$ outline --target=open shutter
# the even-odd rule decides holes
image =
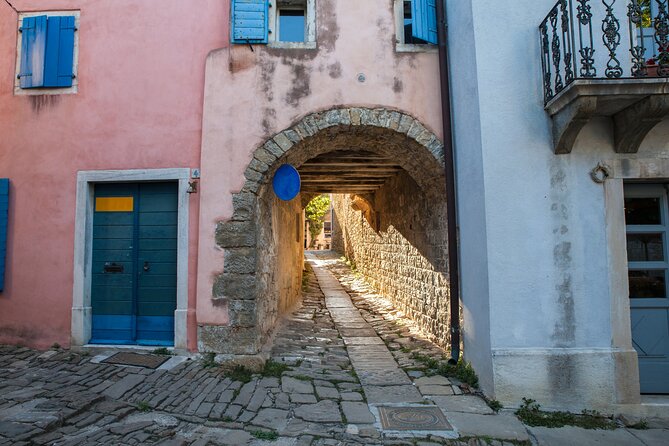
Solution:
[[[4,286],[5,270],[6,246],[7,236],[8,214],[9,188],[9,180],[0,178],[0,292],[3,291]]]
[[[20,88],[34,88],[43,86],[44,64],[46,47],[47,25],[47,16],[25,17],[21,25],[22,41],[21,51],[20,84]]]
[[[412,15],[413,21],[412,32],[412,36],[425,41],[429,43],[438,44],[437,31],[436,6],[436,1],[444,1],[442,0],[412,0]]]
[[[75,19],[73,16],[54,16],[48,18],[46,45],[46,53],[44,71],[44,87],[68,87],[72,86],[74,43]]]
[[[232,22],[231,30],[232,34],[231,38],[233,43],[268,43],[268,0],[232,0],[231,4],[232,8],[231,12]]]

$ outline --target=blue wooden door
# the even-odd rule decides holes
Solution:
[[[668,247],[669,225],[669,203],[667,199],[667,191],[664,185],[628,185],[625,190],[625,210],[627,230],[627,246],[629,289],[632,337],[633,345],[638,354],[641,393],[652,394],[669,393],[669,295],[667,286],[669,282],[669,251]]]
[[[93,224],[92,286],[91,295],[93,312],[92,343],[119,344],[174,345],[174,313],[176,305],[177,205],[177,183],[123,183],[119,184],[100,184],[95,186],[95,206]]]

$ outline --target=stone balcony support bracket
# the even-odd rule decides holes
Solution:
[[[546,105],[546,110],[552,119],[552,129],[555,154],[570,153],[581,130],[593,117],[609,117],[613,120],[615,151],[621,153],[633,153],[637,152],[643,140],[653,127],[669,115],[669,78],[644,79],[608,79],[576,80]]]

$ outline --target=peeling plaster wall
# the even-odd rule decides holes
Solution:
[[[246,180],[244,173],[256,150],[275,134],[287,128],[309,113],[347,106],[356,106],[402,110],[416,118],[432,132],[438,133],[440,126],[440,111],[437,55],[435,51],[412,53],[396,53],[395,46],[393,4],[390,0],[359,1],[341,0],[335,2],[316,2],[316,49],[284,49],[254,44],[252,52],[248,45],[231,45],[212,52],[207,59],[203,126],[201,199],[209,203],[201,208],[198,284],[198,321],[202,326],[225,327],[229,325],[229,313],[226,306],[215,306],[214,284],[229,260],[215,240],[214,233],[218,225],[233,218],[233,198],[242,188]],[[366,82],[358,82],[359,73],[364,73]]]

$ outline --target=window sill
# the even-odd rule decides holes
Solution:
[[[14,89],[14,96],[20,96],[25,95],[25,96],[48,95],[55,95],[74,94],[78,93],[78,84],[74,84],[70,87],[43,88],[33,88],[25,89],[21,88],[18,84],[15,84]]]
[[[317,47],[316,42],[285,42],[273,41],[268,44],[268,48],[287,49],[316,49]]]
[[[397,43],[395,48],[396,52],[417,53],[417,52],[430,53],[436,53],[438,49],[437,45],[427,44],[409,44]]]

